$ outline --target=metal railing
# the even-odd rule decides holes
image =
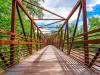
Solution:
[[[78,0],[78,1],[70,13],[66,19],[64,23],[60,29],[56,34],[56,37],[54,34],[51,38],[51,42],[49,43],[53,42],[52,44],[56,46],[58,48],[65,52],[67,54],[73,56],[76,60],[77,58],[79,62],[80,61],[86,65],[88,67],[98,72],[100,72],[100,55],[99,57],[100,53],[100,28],[95,29],[90,31],[88,31],[87,19],[86,4],[86,0]],[[73,35],[71,36],[69,36],[69,32],[70,34],[69,29],[70,21],[69,21],[71,18],[73,14],[74,16],[75,11],[76,11],[79,10],[78,15],[75,17],[77,17],[75,27],[73,33]],[[80,17],[83,18],[83,33],[78,35],[76,35],[76,31],[78,30],[78,24],[80,20],[79,19]],[[80,45],[77,49],[76,45]],[[67,52],[66,50],[65,48],[67,48]],[[82,12],[82,16],[81,14]],[[49,39],[50,41],[50,38]]]
[[[11,21],[11,31],[7,31],[7,29],[3,30],[5,29],[0,29],[0,71],[2,71],[6,70],[10,67],[11,67],[20,62],[20,60],[24,59],[25,58],[30,55],[31,55],[40,48],[44,47],[43,46],[43,42],[44,36],[40,29],[38,28],[30,14],[28,12],[24,4],[19,0],[12,0],[12,12],[11,16],[12,14]],[[27,25],[23,22],[24,20],[22,16],[21,17],[22,13],[20,12],[23,12],[26,17],[27,15],[27,22],[29,26],[28,28],[30,29],[30,30],[27,35],[26,31],[28,29],[25,29],[25,25]],[[22,33],[19,33],[17,27],[19,26],[20,29]],[[18,20],[19,22],[19,23],[17,22]],[[3,18],[2,16],[1,18]]]

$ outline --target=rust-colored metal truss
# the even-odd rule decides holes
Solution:
[[[10,38],[9,40],[1,39],[0,40],[0,45],[9,45],[11,46],[7,48],[10,48],[10,59],[8,60],[7,61],[6,57],[2,51],[0,49],[0,57],[4,64],[5,64],[5,68],[3,69],[6,69],[16,64],[15,60],[15,56],[16,50],[18,48],[20,49],[19,45],[28,46],[24,48],[22,48],[22,50],[26,50],[26,55],[32,55],[33,51],[33,46],[35,46],[37,51],[41,48],[49,44],[55,45],[56,47],[60,49],[64,52],[65,46],[67,49],[66,53],[74,57],[76,56],[80,58],[77,52],[75,52],[74,51],[73,46],[76,44],[82,44],[83,46],[81,50],[81,53],[85,55],[82,56],[84,57],[82,62],[87,66],[90,68],[92,67],[97,70],[99,70],[92,65],[94,65],[98,66],[100,69],[100,65],[95,64],[95,62],[96,62],[100,63],[100,60],[99,61],[97,60],[98,58],[100,59],[99,54],[100,56],[100,46],[95,53],[95,55],[89,54],[90,53],[89,48],[93,48],[88,45],[91,44],[100,44],[100,38],[98,39],[96,39],[90,40],[89,37],[98,36],[100,36],[100,34],[90,35],[92,34],[100,32],[100,28],[95,29],[91,31],[88,31],[87,22],[86,4],[86,0],[78,0],[77,2],[70,13],[67,18],[65,18],[51,11],[39,6],[35,5],[35,4],[28,1],[23,1],[33,6],[48,12],[60,18],[53,19],[55,18],[45,19],[35,19],[28,13],[27,9],[24,4],[23,4],[21,0],[12,0],[12,8],[11,27],[11,31],[9,32],[5,30],[1,29],[0,28],[0,33],[1,33],[8,36],[5,38]],[[72,36],[69,36],[69,21],[72,16],[79,7],[79,12],[77,16],[76,22],[73,34]],[[29,28],[30,28],[29,36],[27,36],[25,31],[24,24],[22,20],[22,18],[20,12],[19,7],[25,14],[29,19],[30,20],[30,24]],[[56,31],[52,30],[53,34],[53,35],[46,37],[40,29],[45,27],[50,28],[60,28],[60,29]],[[78,24],[80,16],[83,17],[83,33],[78,35],[76,35],[76,32],[78,28]],[[19,21],[20,19],[20,24],[22,29],[23,35],[19,34],[16,33],[16,29],[17,25],[16,22],[16,13],[18,13]],[[46,21],[50,20],[54,20],[57,22],[55,22],[41,26],[39,27],[35,22],[35,20],[46,20]],[[61,27],[47,27],[47,26],[61,22],[63,21],[65,21],[64,22]],[[78,40],[76,39],[82,39],[80,40],[76,41]],[[71,54],[74,52],[74,54],[74,55]],[[10,63],[7,62],[10,61]],[[82,16],[81,14],[82,12]],[[17,61],[19,61],[18,59]],[[4,66],[3,64],[2,66]],[[17,44],[17,47],[16,46]],[[92,57],[94,58],[91,58]],[[90,60],[92,61],[89,61]]]

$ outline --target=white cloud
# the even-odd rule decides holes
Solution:
[[[100,15],[94,15],[90,17],[88,18],[90,18],[94,16],[95,17],[99,17],[100,19]]]
[[[72,8],[73,5],[74,7],[74,4],[72,4],[76,2],[75,1],[73,2],[69,0],[68,1],[64,0],[63,1],[61,0],[54,0],[56,1],[50,0],[45,0],[45,3],[42,3],[42,6],[47,9],[65,18],[67,18],[67,17],[70,12]],[[44,10],[44,15],[45,13],[44,18],[60,18],[56,16],[49,13],[45,11]],[[66,2],[66,3],[65,4],[65,2]]]
[[[94,15],[95,17],[99,17],[100,19],[100,15]]]
[[[79,7],[72,16],[69,21],[71,22],[76,20],[78,16],[79,11]],[[81,15],[82,15],[82,14],[81,13]]]
[[[97,5],[98,4],[100,4],[100,0],[89,0],[87,3],[87,11],[93,11],[93,7]]]
[[[56,13],[61,16],[65,18],[67,18],[67,17],[73,8],[74,5],[76,4],[77,0],[45,0],[45,3],[42,3],[42,6],[47,9],[54,12],[55,13]],[[100,0],[87,0],[87,11],[93,11],[94,9],[92,8],[98,4],[100,4]],[[60,18],[56,16],[49,13],[45,11],[43,11],[45,15],[44,14],[44,19],[55,18]],[[76,11],[73,15],[70,20],[70,22],[75,21],[77,18],[78,13],[79,9],[77,10]],[[38,24],[41,23],[45,25],[46,24],[48,24],[54,22],[56,21],[51,21],[47,20],[49,21],[45,20],[47,21],[36,21]],[[49,29],[49,32],[47,28],[43,28],[45,29],[41,29],[41,31],[48,31],[46,32],[42,32],[45,33],[50,33],[51,32]],[[82,19],[79,23],[80,27],[82,24]],[[99,15],[94,15],[97,16]]]
[[[49,33],[51,33],[51,30],[48,30],[48,28],[40,28],[40,29],[44,34]]]

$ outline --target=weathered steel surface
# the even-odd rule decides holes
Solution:
[[[17,1],[16,0],[12,0],[12,10],[11,23],[11,32],[16,33],[16,7]],[[14,52],[14,44],[11,44],[10,47],[10,64],[13,64],[14,62],[14,55],[15,57]],[[14,41],[15,40],[15,36],[11,35],[11,40]]]

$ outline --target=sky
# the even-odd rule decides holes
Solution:
[[[43,0],[46,2],[41,2],[41,5],[45,8],[49,10],[54,12],[55,13],[56,13],[65,18],[67,18],[67,17],[71,11],[73,7],[76,3],[78,0]],[[100,0],[86,0],[87,6],[87,18],[91,18],[93,16],[99,16],[100,18]],[[60,18],[58,17],[53,15],[45,11],[42,12],[45,14],[43,18],[47,19],[50,18]],[[36,21],[36,23],[40,26],[54,22],[56,21]],[[69,21],[71,23],[75,22],[77,17],[76,15],[78,15],[78,10],[76,10],[76,11],[73,15]],[[52,30],[56,30],[55,29],[49,28],[51,30],[48,30],[48,28],[44,28],[43,30],[42,28],[42,31],[46,31],[46,29],[48,34],[48,31]],[[79,24],[81,27],[82,23],[82,18],[80,18]],[[53,24],[49,26],[49,27],[53,26],[54,27],[58,24]],[[61,23],[63,23],[62,21]]]

